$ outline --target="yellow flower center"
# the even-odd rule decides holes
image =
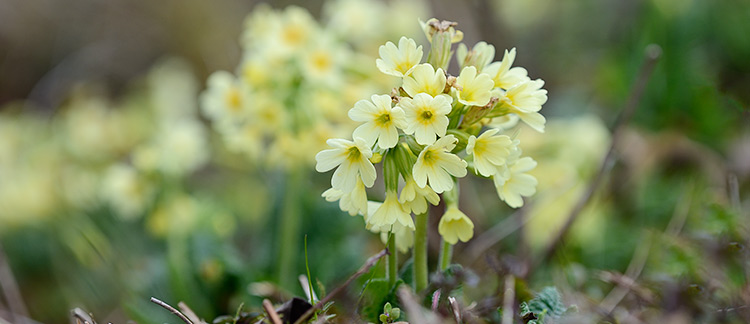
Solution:
[[[348,149],[348,154],[347,159],[352,162],[357,161],[360,159],[361,153],[357,147],[355,146],[353,146]]]
[[[428,107],[422,107],[422,111],[419,114],[419,121],[424,124],[429,124],[433,122],[434,120],[434,115],[432,110]]]
[[[389,123],[390,125],[391,117],[389,113],[385,113],[376,118],[376,122],[377,124],[383,126],[387,126]]]
[[[324,71],[330,69],[330,68],[332,64],[331,60],[325,51],[317,51],[317,52],[313,54],[312,61],[313,65],[317,70]]]
[[[234,87],[227,91],[226,96],[226,101],[230,110],[234,111],[238,111],[240,109],[241,105],[241,99],[239,91],[235,88]]]
[[[290,25],[283,29],[282,35],[282,39],[288,44],[292,45],[296,45],[302,43],[305,37],[305,31],[303,27],[298,25]]]

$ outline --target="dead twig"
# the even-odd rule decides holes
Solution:
[[[505,290],[503,303],[502,318],[502,324],[512,324],[514,316],[515,284],[515,278],[511,275],[505,275]]]
[[[267,313],[273,324],[283,324],[279,316],[268,299],[264,299],[262,303],[263,307]]]
[[[358,271],[351,275],[344,283],[337,287],[302,315],[294,324],[299,324],[303,323],[308,319],[319,309],[320,309],[330,301],[338,294],[342,291],[353,281],[357,278],[370,270],[375,265],[378,260],[389,253],[388,249],[384,249],[375,255],[369,258],[358,270]]]
[[[603,181],[605,176],[613,166],[615,158],[615,152],[623,133],[624,127],[630,120],[633,115],[644,92],[647,82],[655,67],[661,55],[661,49],[658,45],[653,44],[646,46],[645,55],[646,57],[626,103],[613,128],[612,141],[597,173],[590,183],[586,191],[569,213],[563,226],[554,237],[545,250],[537,265],[544,263],[552,257],[559,248],[560,244],[584,208],[591,199],[596,191]]]
[[[181,312],[170,305],[154,297],[151,297],[150,301],[166,309],[177,316],[183,321],[187,324],[194,324],[190,319]]]

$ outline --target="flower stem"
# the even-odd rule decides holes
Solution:
[[[415,282],[415,290],[419,292],[427,288],[428,282],[427,253],[428,231],[427,233],[428,213],[424,213],[415,215],[416,223],[415,237],[414,254],[414,266],[413,266]]]
[[[453,245],[445,241],[446,240],[441,240],[442,242],[442,246],[439,257],[439,270],[441,271],[445,271],[449,266],[451,262],[453,249]]]
[[[388,240],[387,247],[389,253],[387,259],[387,275],[389,287],[393,287],[395,285],[398,275],[397,271],[398,261],[398,252],[396,248],[395,239],[395,234],[391,233]]]
[[[285,288],[293,288],[295,276],[294,276],[300,243],[299,237],[301,218],[299,207],[299,203],[300,189],[298,184],[301,183],[302,173],[294,170],[288,173],[285,185],[285,195],[283,199],[283,204],[277,238],[278,238],[278,281],[281,286]]]

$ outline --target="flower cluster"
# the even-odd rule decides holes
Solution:
[[[428,212],[428,204],[437,205],[443,198],[447,208],[439,223],[439,232],[446,243],[467,242],[473,235],[473,223],[458,207],[458,193],[456,180],[470,173],[493,180],[499,197],[511,207],[523,206],[523,197],[534,195],[537,180],[527,172],[536,166],[535,160],[523,156],[518,140],[504,133],[521,121],[540,132],[544,130],[545,119],[539,112],[547,98],[543,80],[531,80],[523,67],[513,67],[516,49],[506,50],[501,61],[494,62],[495,47],[481,41],[470,50],[463,43],[457,47],[456,56],[460,70],[457,76],[446,73],[453,53],[452,44],[462,41],[463,35],[455,23],[433,19],[421,24],[432,47],[426,57],[422,46],[412,39],[403,37],[396,43],[388,42],[380,47],[376,66],[382,73],[401,79],[401,84],[389,94],[373,95],[369,98],[357,101],[347,115],[360,125],[352,132],[352,139],[328,139],[329,149],[318,152],[316,170],[320,172],[334,171],[329,189],[322,195],[329,201],[338,201],[341,209],[353,215],[362,214],[369,229],[378,232],[393,232],[395,237],[408,237],[415,228],[412,216]],[[366,189],[374,185],[377,175],[374,164],[382,163],[382,172],[385,185],[385,200],[381,203],[368,202]],[[403,251],[413,240],[396,241]]]
[[[392,80],[378,76],[377,69],[366,66],[371,57],[352,51],[352,46],[360,46],[369,39],[378,35],[375,29],[353,40],[357,36],[344,31],[351,31],[350,26],[365,27],[367,20],[357,23],[344,18],[336,8],[349,12],[370,8],[381,14],[377,24],[391,11],[378,1],[360,0],[347,0],[328,3],[325,11],[329,20],[328,24],[320,24],[303,8],[292,6],[277,11],[266,5],[258,5],[246,20],[241,42],[244,57],[235,72],[217,71],[207,79],[207,89],[201,96],[203,113],[210,120],[230,151],[244,154],[252,160],[261,164],[291,167],[301,163],[312,163],[314,153],[325,147],[325,139],[350,133],[355,124],[340,112],[347,110],[349,104],[366,93],[372,93],[374,89],[386,89],[393,85]]]

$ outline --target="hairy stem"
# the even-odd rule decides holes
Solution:
[[[442,246],[439,257],[439,268],[441,271],[445,271],[449,266],[451,262],[453,249],[453,245],[449,243],[444,240],[441,240],[442,244]]]
[[[415,290],[419,292],[427,288],[428,282],[427,253],[428,231],[427,233],[428,216],[428,212],[415,215],[416,223],[414,251],[414,266],[413,266],[415,282]]]
[[[389,253],[387,259],[387,275],[389,286],[392,287],[395,285],[398,275],[397,270],[398,264],[398,252],[396,248],[395,240],[395,236],[391,233],[388,240],[387,247]]]

